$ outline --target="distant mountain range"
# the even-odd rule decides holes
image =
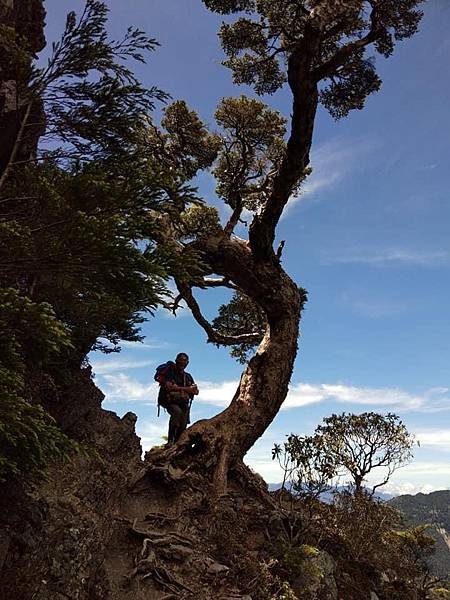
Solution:
[[[443,490],[425,494],[421,493],[414,495],[405,495],[396,497],[389,501],[390,504],[405,514],[405,524],[408,526],[416,526],[422,524],[430,524],[429,534],[436,540],[436,553],[431,557],[429,562],[434,574],[438,576],[450,579],[450,490]]]

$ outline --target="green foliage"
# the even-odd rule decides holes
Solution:
[[[54,382],[69,369],[78,367],[91,349],[116,350],[121,339],[137,341],[144,312],[151,312],[161,303],[168,272],[176,267],[179,274],[196,268],[198,257],[194,254],[178,265],[175,243],[155,245],[162,206],[177,217],[191,202],[196,202],[195,191],[186,184],[197,168],[204,168],[215,155],[206,132],[196,151],[193,147],[193,137],[202,137],[202,126],[197,117],[181,105],[165,112],[171,158],[149,154],[146,131],[153,132],[149,111],[167,96],[155,88],[145,90],[124,62],[128,59],[143,61],[143,52],[154,49],[156,42],[136,29],[129,29],[122,41],[109,40],[106,33],[107,8],[103,2],[88,0],[80,20],[70,12],[61,41],[55,43],[47,68],[32,68],[28,87],[18,87],[17,103],[44,102],[48,133],[56,150],[43,150],[37,163],[13,164],[0,181],[0,301],[5,305],[0,322],[2,415],[2,476],[34,477],[42,473],[46,462],[66,454],[74,446],[58,429],[52,419],[30,401],[30,382],[35,373]],[[179,141],[187,132],[191,136],[185,145]],[[180,123],[175,114],[184,115]],[[17,137],[16,146],[24,141]]]
[[[41,476],[48,462],[68,457],[69,452],[77,447],[55,425],[54,420],[39,406],[30,404],[24,397],[27,369],[31,364],[35,370],[50,362],[71,348],[69,332],[56,317],[49,304],[32,302],[29,298],[20,295],[17,290],[10,288],[0,288],[0,482],[11,476],[25,477],[29,481]]]
[[[399,513],[387,504],[372,497],[365,492],[354,493],[354,490],[342,490],[334,494],[333,510],[328,521],[329,533],[336,532],[340,543],[345,549],[346,554],[351,560],[369,563],[380,572],[391,567],[392,557],[394,550],[387,537],[393,529],[399,525]]]
[[[31,54],[29,48],[28,40],[21,36],[16,32],[15,28],[1,23],[0,26],[0,73],[5,74],[14,74],[17,78],[26,77],[30,70],[30,60]]]
[[[378,487],[385,484],[395,470],[409,461],[412,455],[411,450],[414,443],[414,439],[397,415],[390,413],[383,415],[376,413],[371,412],[358,415],[344,413],[325,418],[323,425],[318,426],[316,432],[320,437],[327,448],[331,459],[349,473],[357,491],[361,488],[368,474],[378,468],[382,468],[384,480],[372,487],[373,491]]]
[[[258,332],[262,340],[266,327],[266,320],[263,311],[247,296],[239,292],[234,292],[230,302],[219,307],[218,315],[213,321],[213,327],[221,334],[233,336],[245,334],[251,332]],[[259,342],[256,341],[251,343],[242,343],[231,347],[230,354],[242,364],[246,363],[250,353]]]
[[[362,108],[368,95],[379,89],[381,82],[376,73],[373,61],[366,56],[366,45],[373,42],[376,52],[386,57],[392,54],[396,42],[411,37],[417,30],[422,14],[418,7],[423,0],[390,0],[380,3],[348,2],[316,2],[309,0],[292,1],[280,0],[204,0],[205,5],[212,11],[223,14],[247,12],[249,16],[241,17],[231,23],[223,23],[220,33],[222,46],[228,58],[223,63],[232,70],[234,83],[252,85],[258,94],[273,93],[283,85],[297,65],[307,66],[314,74],[316,81],[325,81],[320,96],[321,101],[336,119],[346,115],[350,110]]]
[[[422,525],[406,530],[394,531],[390,532],[390,537],[392,542],[404,548],[411,556],[414,562],[420,561],[422,557],[432,553],[434,545],[434,541],[432,537],[426,533],[429,528],[429,525]]]
[[[441,587],[437,587],[439,588],[433,589],[430,593],[430,599],[433,600],[450,600],[450,590]]]
[[[329,454],[328,449],[324,441],[319,435],[309,436],[299,436],[291,434],[283,445],[275,444],[272,453],[272,459],[277,459],[283,471],[283,488],[287,485],[291,492],[299,497],[312,498],[317,498],[331,489],[334,480],[339,474],[339,465]]]
[[[155,49],[157,42],[136,28],[129,28],[122,40],[109,40],[106,31],[108,9],[105,3],[97,0],[87,0],[85,8],[79,20],[74,12],[68,13],[65,29],[60,40],[52,44],[52,53],[45,68],[34,68],[26,95],[44,100],[46,112],[46,137],[61,143],[63,148],[51,153],[52,155],[85,159],[113,157],[117,161],[131,153],[137,127],[142,117],[153,109],[155,101],[164,100],[169,96],[155,87],[148,89],[143,88],[125,62],[130,59],[144,63],[144,53]]]
[[[181,215],[182,229],[184,236],[188,239],[205,237],[221,230],[219,215],[216,208],[202,205],[195,205],[190,207]]]
[[[271,456],[278,461],[284,472],[285,481],[289,482],[295,493],[311,497],[318,497],[333,486],[343,476],[350,476],[352,484],[357,492],[361,490],[368,475],[375,469],[382,468],[384,480],[372,487],[372,493],[381,485],[385,484],[395,470],[407,462],[411,456],[411,448],[414,441],[399,417],[391,413],[384,415],[373,413],[333,415],[324,419],[324,424],[318,426],[313,436],[298,436],[292,433],[283,445],[276,444]]]
[[[421,525],[405,530],[400,530],[396,529],[386,534],[386,539],[392,549],[396,554],[398,563],[397,568],[402,574],[403,579],[407,581],[410,585],[418,587],[423,593],[437,584],[438,578],[431,576],[429,561],[430,556],[434,554],[435,550],[435,540],[428,533],[429,529],[429,525]]]
[[[216,157],[220,142],[219,137],[208,132],[205,126],[194,111],[189,110],[184,101],[176,101],[165,109],[161,124],[167,133],[159,135],[160,151],[164,153],[167,158],[173,162],[173,167],[188,180],[195,176],[196,172],[210,167]]]
[[[309,560],[318,556],[320,552],[318,548],[305,544],[296,545],[284,538],[280,538],[275,547],[275,555],[290,578],[295,578],[303,576],[310,578],[320,578],[320,572],[317,565]]]
[[[276,111],[269,109],[264,103],[241,95],[239,98],[227,98],[222,101],[215,113],[216,120],[223,130],[222,145],[218,160],[213,172],[217,182],[217,194],[234,209],[238,202],[250,210],[255,210],[265,202],[270,188],[271,178],[278,168],[285,151],[285,144],[283,137],[286,131],[286,119]]]
[[[298,600],[297,596],[296,596],[288,582],[284,581],[281,586],[278,592],[274,595],[270,597],[270,600]]]
[[[283,445],[276,445],[272,453],[284,470],[283,489],[278,496],[282,518],[275,532],[277,536],[274,546],[277,556],[287,570],[280,575],[288,580],[306,573],[302,561],[304,544],[312,545],[331,553],[337,563],[336,578],[338,586],[349,598],[356,599],[361,597],[362,590],[383,586],[386,597],[402,599],[411,597],[432,598],[430,590],[437,587],[437,579],[431,575],[429,560],[435,550],[435,542],[426,525],[404,528],[402,516],[394,505],[377,500],[373,493],[363,487],[366,476],[374,469],[384,467],[385,479],[409,457],[413,440],[398,417],[390,413],[384,416],[373,413],[355,415],[345,414],[327,417],[312,436],[298,436],[291,434]],[[349,474],[354,485],[338,488],[339,478]],[[320,495],[333,489],[331,503],[320,502]],[[380,583],[380,573],[384,573],[385,583]],[[349,581],[354,582],[354,589],[349,587]],[[308,579],[314,580],[314,572]]]
[[[32,405],[25,399],[15,394],[11,394],[0,389],[0,482],[15,476],[30,483],[44,475],[47,465],[62,460],[68,460],[73,451],[79,451],[78,445],[67,437],[56,424],[54,420],[39,405]]]

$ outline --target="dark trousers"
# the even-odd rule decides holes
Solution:
[[[167,406],[167,410],[170,415],[168,438],[168,442],[172,443],[176,442],[187,427],[189,420],[189,402],[181,401],[176,403],[172,403]]]

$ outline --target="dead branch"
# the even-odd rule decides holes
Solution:
[[[203,315],[198,304],[193,295],[191,287],[187,284],[180,281],[176,281],[177,288],[189,307],[196,321],[204,330],[207,334],[208,338],[208,342],[224,345],[232,345],[244,343],[255,343],[259,342],[261,337],[259,333],[252,333],[235,336],[229,336],[223,335],[217,332]]]

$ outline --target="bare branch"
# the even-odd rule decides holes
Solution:
[[[7,164],[0,178],[0,189],[2,188],[14,164],[24,138],[24,134],[27,123],[30,116],[33,103],[32,99],[28,103],[25,111],[21,121],[20,127],[17,133],[13,147]]]
[[[282,240],[279,245],[277,249],[276,256],[278,260],[280,260],[282,256],[282,254],[285,244],[285,240]]]
[[[240,217],[242,213],[243,208],[241,199],[239,198],[236,203],[236,205],[231,216],[226,225],[224,229],[224,232],[226,236],[230,237],[234,230],[237,224],[240,220]]]
[[[208,337],[208,342],[224,345],[234,345],[244,343],[256,343],[260,341],[261,337],[260,333],[252,333],[235,336],[229,336],[223,335],[217,332],[202,314],[199,305],[193,295],[191,287],[186,283],[176,280],[176,284],[180,294],[186,302],[198,324],[204,329]]]
[[[236,285],[229,280],[229,278],[222,278],[218,279],[210,278],[205,278],[204,277],[203,282],[206,287],[226,287],[234,290],[238,289]]]

